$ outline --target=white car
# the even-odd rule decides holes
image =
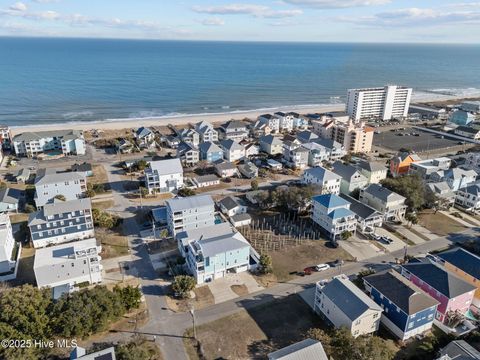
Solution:
[[[330,265],[326,264],[319,264],[315,266],[315,270],[318,271],[324,271],[329,269],[330,267]]]

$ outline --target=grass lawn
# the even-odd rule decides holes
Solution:
[[[339,247],[335,249],[329,248],[325,246],[325,241],[321,240],[304,240],[301,245],[295,246],[288,246],[281,250],[269,252],[272,258],[274,274],[279,282],[286,281],[293,279],[294,275],[290,275],[291,272],[298,271],[303,271],[304,268],[331,261],[338,259],[348,260],[352,260],[352,257],[345,251]]]
[[[203,286],[194,289],[195,297],[194,299],[178,299],[171,296],[166,297],[168,307],[175,312],[185,312],[189,311],[192,305],[198,310],[209,306],[214,305],[214,297],[207,284]]]
[[[265,358],[268,353],[301,340],[306,331],[313,327],[325,327],[320,318],[315,315],[310,307],[297,295],[290,296],[249,310],[242,310],[234,314],[203,325],[197,326],[197,337],[203,349],[206,359],[252,359]],[[192,330],[188,329],[186,335],[190,337],[184,339],[185,346],[190,359],[199,359],[192,336]]]
[[[128,254],[128,241],[126,236],[122,235],[117,232],[100,228],[97,228],[95,231],[96,238],[101,242],[102,247],[102,251],[101,255],[103,259],[113,258],[116,257],[123,256]]]
[[[17,214],[11,214],[10,216],[10,220],[12,225],[18,223],[27,222],[30,214],[24,213],[19,213]]]
[[[432,211],[422,211],[418,216],[419,224],[427,229],[433,233],[441,236],[445,236],[452,233],[456,233],[464,231],[466,227],[445,215],[439,212],[435,213]]]

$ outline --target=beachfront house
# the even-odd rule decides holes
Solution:
[[[86,151],[85,139],[82,132],[77,130],[56,130],[52,131],[25,132],[14,136],[12,140],[14,152],[18,156],[31,157],[35,157],[41,154],[60,155],[66,156],[69,155],[85,155]]]
[[[271,134],[272,130],[268,125],[269,124],[265,122],[260,120],[255,121],[250,127],[250,131],[251,135],[255,138],[258,138]]]
[[[198,195],[184,198],[174,198],[166,201],[167,213],[167,218],[168,228],[171,234],[175,235],[180,232],[193,229],[209,227],[215,225],[215,205],[213,199],[208,195]]]
[[[19,259],[20,251],[19,245],[16,244],[13,234],[10,219],[7,214],[0,214],[0,281],[13,280],[16,276],[16,272],[17,260]]]
[[[192,167],[196,165],[200,160],[200,153],[198,149],[192,143],[182,142],[181,142],[177,148],[177,158],[179,158],[184,166],[188,167]]]
[[[368,179],[359,171],[353,166],[349,164],[345,164],[340,161],[336,161],[333,165],[333,172],[341,177],[340,192],[343,194],[349,195],[353,192],[358,189],[362,189],[368,185]]]
[[[139,147],[142,148],[149,148],[153,146],[155,146],[155,135],[152,130],[146,127],[139,127],[135,133],[135,138]]]
[[[200,160],[204,160],[210,163],[213,163],[223,159],[223,150],[216,144],[212,142],[208,141],[204,142],[203,142],[199,145],[200,159]]]
[[[194,276],[197,284],[207,283],[224,277],[230,274],[243,272],[255,268],[256,263],[250,260],[257,255],[250,245],[247,240],[228,223],[222,223],[199,229],[190,229],[179,233],[176,237],[181,255],[185,258],[188,272]]]
[[[472,305],[476,307],[478,312],[480,308],[480,257],[462,248],[454,248],[435,255],[441,265],[442,264],[446,270],[453,273],[476,288],[472,302]]]
[[[388,170],[385,164],[381,163],[361,160],[354,165],[368,180],[368,184],[378,184],[383,180],[387,178],[387,174]]]
[[[275,155],[282,154],[283,150],[283,143],[281,139],[272,135],[266,135],[268,136],[264,136],[259,139],[260,150],[270,155]]]
[[[246,123],[242,121],[236,120],[231,120],[219,127],[219,139],[228,140],[234,140],[238,142],[244,139],[248,138],[249,134]]]
[[[95,237],[90,197],[68,201],[63,201],[55,199],[53,203],[45,204],[42,209],[30,215],[28,222],[32,243],[34,248],[38,248],[74,241]]]
[[[353,337],[371,334],[378,330],[382,311],[382,307],[378,305],[349,280],[347,276],[342,274],[334,277],[332,280],[326,283],[321,281],[317,282],[314,301],[314,311],[336,328],[345,327],[350,331]]]
[[[214,170],[216,174],[222,178],[229,178],[234,177],[239,175],[238,169],[237,169],[236,165],[231,163],[232,162],[224,161],[220,161],[222,162],[217,162],[214,167]]]
[[[170,192],[178,190],[183,186],[183,168],[180,159],[176,158],[177,159],[172,159],[153,161],[150,162],[150,167],[145,169],[145,181],[149,193],[151,194],[155,192],[162,193]]]
[[[53,298],[58,299],[62,294],[74,291],[76,287],[82,284],[97,284],[102,282],[102,271],[103,267],[100,263],[101,258],[99,255],[101,251],[101,245],[97,245],[97,239],[90,239],[48,247],[36,250],[33,268],[38,288],[44,288],[48,287],[52,289]]]
[[[462,187],[455,193],[454,192],[455,205],[459,207],[463,208],[469,211],[475,211],[480,208],[480,183],[477,182],[472,184]]]
[[[312,209],[311,218],[313,222],[317,224],[329,239],[335,240],[341,236],[345,232],[355,233],[357,224],[354,213],[350,209],[350,202],[349,202],[335,194],[325,194],[321,195],[315,196],[312,199]]]
[[[184,142],[191,144],[195,147],[199,146],[200,140],[200,134],[196,131],[194,129],[188,128],[183,128],[177,132],[177,134],[181,141]]]
[[[128,140],[126,139],[121,139],[116,145],[116,151],[122,154],[128,154],[133,152],[134,148],[134,144]]]
[[[263,114],[258,117],[258,121],[259,121],[266,124],[271,130],[271,132],[278,133],[280,130],[280,119],[277,117],[270,114]]]
[[[371,184],[367,187],[360,190],[359,201],[375,209],[384,215],[384,221],[401,221],[404,219],[407,207],[405,203],[406,198],[378,184]]]
[[[40,208],[46,204],[53,201],[54,197],[64,197],[66,201],[79,199],[84,197],[87,190],[87,182],[85,174],[76,172],[58,172],[57,169],[51,168],[46,169],[38,169],[34,184],[36,190],[34,199],[37,208]]]
[[[219,140],[218,136],[218,132],[214,129],[213,125],[206,121],[202,121],[196,124],[195,125],[195,131],[199,134],[201,143],[208,142],[216,142]]]
[[[436,320],[447,325],[456,322],[456,319],[461,318],[468,312],[472,303],[476,287],[438,265],[429,261],[422,262],[416,261],[401,265],[401,274],[411,282],[420,288],[439,302],[435,316]]]
[[[234,140],[228,139],[229,140],[224,140],[220,142],[220,147],[223,151],[223,155],[226,160],[231,162],[235,162],[241,160],[245,155],[245,149],[243,145]]]
[[[325,168],[321,167],[316,167],[305,170],[302,177],[302,182],[305,184],[317,185],[322,189],[322,193],[340,194],[340,187],[342,178],[338,175]]]
[[[290,132],[292,131],[294,126],[293,124],[294,116],[292,116],[292,113],[276,112],[273,115],[279,119],[279,131],[284,132]]]
[[[434,182],[438,182],[445,181],[455,193],[459,189],[475,182],[478,175],[474,170],[466,170],[458,167],[453,169],[443,170],[437,171],[431,174],[430,181]]]
[[[0,124],[0,150],[9,150],[11,149],[12,141],[11,130],[9,126],[7,125]]]
[[[383,312],[381,318],[381,323],[393,334],[402,341],[431,330],[439,302],[423,292],[420,288],[416,286],[394,270],[387,271],[367,276],[363,278],[364,285],[366,291],[375,302],[383,308]]]

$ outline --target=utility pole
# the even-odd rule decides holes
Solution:
[[[193,333],[194,335],[193,334],[195,341],[197,338],[196,331],[195,316],[195,312],[193,304],[190,309],[190,314],[192,315],[193,329]]]

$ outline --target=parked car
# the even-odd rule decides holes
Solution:
[[[315,266],[315,270],[319,272],[322,271],[328,270],[330,267],[330,265],[326,264],[319,264]]]
[[[369,235],[371,236],[370,237],[372,240],[379,241],[381,240],[381,236],[377,234],[373,233]]]
[[[381,238],[381,242],[382,241],[387,244],[389,244],[393,243],[393,239],[389,238],[391,237],[386,236],[382,236]]]

